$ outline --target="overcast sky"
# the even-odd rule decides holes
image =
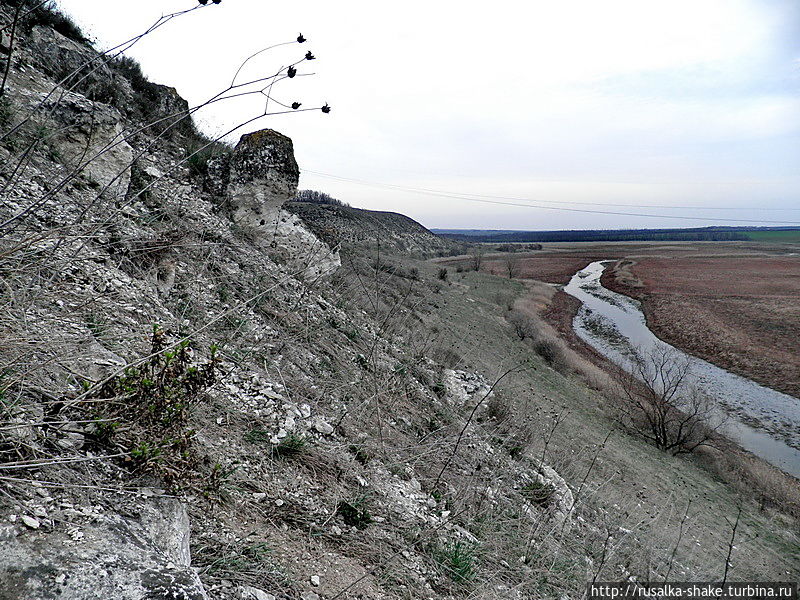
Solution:
[[[331,104],[332,113],[311,112],[264,118],[236,134],[269,126],[291,136],[302,173],[300,187],[322,190],[357,207],[402,212],[430,227],[501,229],[610,228],[738,224],[728,219],[800,222],[800,3],[796,0],[598,0],[456,2],[408,0],[404,2],[222,0],[170,22],[129,51],[152,80],[174,86],[194,105],[226,88],[242,59],[262,48],[304,34],[309,41],[268,51],[248,63],[239,80],[269,75],[311,50],[318,59],[299,65],[299,72],[317,75],[280,82],[272,91],[278,100],[303,102],[303,108]],[[102,49],[142,32],[163,13],[195,6],[193,0],[60,0],[59,5],[79,22]],[[207,133],[220,133],[263,111],[263,99],[250,96],[205,108],[199,120]],[[656,218],[582,211],[655,214]],[[696,221],[666,217],[702,217]]]

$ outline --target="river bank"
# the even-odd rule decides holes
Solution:
[[[800,258],[797,244],[737,242],[677,242],[661,243],[618,242],[597,244],[575,243],[549,243],[537,252],[494,252],[490,245],[483,249],[480,271],[507,278],[509,265],[517,278],[566,285],[574,273],[595,260],[615,260],[614,267],[603,275],[602,282],[609,289],[641,301],[648,325],[661,339],[693,355],[766,386],[800,399]],[[566,299],[557,294],[553,299],[551,320],[568,341],[571,333],[557,313],[573,310]],[[475,259],[472,255],[437,259],[438,263],[467,270],[474,269]]]
[[[615,261],[603,274],[601,282],[607,288],[640,301],[649,327],[658,337],[679,348],[727,370],[800,399],[800,258],[788,256],[741,256],[733,260],[729,257],[658,258],[650,257]]]
[[[607,289],[601,283],[601,276],[605,268],[604,262],[598,261],[577,272],[563,290],[583,303],[575,315],[573,326],[579,337],[621,367],[627,368],[633,355],[664,349],[686,358],[691,366],[687,384],[698,389],[715,403],[726,418],[723,432],[748,450],[796,477],[800,476],[800,405],[796,399],[726,371],[694,356],[684,354],[661,340],[647,328],[644,316],[637,301]]]
[[[573,319],[581,305],[580,301],[564,292],[562,287],[531,280],[525,280],[526,291],[515,303],[515,308],[528,307],[527,314],[535,313],[546,334],[550,332],[558,337],[566,350],[569,367],[597,392],[596,402],[603,411],[613,418],[619,390],[616,381],[622,370],[607,357],[578,337],[572,326]],[[684,460],[699,466],[741,493],[753,498],[762,506],[772,506],[800,516],[800,481],[757,456],[726,437],[720,436],[715,442],[714,447],[700,447],[691,454],[684,456]]]

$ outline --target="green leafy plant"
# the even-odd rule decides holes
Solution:
[[[221,554],[214,553],[214,558],[207,561],[206,568],[207,572],[212,575],[227,575],[234,573],[257,571],[261,568],[263,563],[269,560],[272,550],[266,542],[257,542],[252,544],[236,548],[230,548],[225,552]],[[207,557],[201,550],[198,556],[199,562],[203,563]]]
[[[401,362],[399,362],[394,366],[393,371],[396,375],[400,375],[403,376],[407,375],[409,371],[407,366]]]
[[[454,582],[461,584],[466,584],[475,580],[477,576],[477,546],[460,540],[456,540],[438,548],[434,553],[434,557]]]
[[[272,448],[272,455],[276,458],[294,458],[299,456],[305,451],[307,443],[304,438],[293,434],[290,434]]]
[[[539,506],[548,506],[552,501],[555,493],[555,489],[552,484],[536,480],[524,487],[521,491],[524,498],[528,501]]]
[[[109,445],[113,439],[120,425],[118,421],[104,419],[98,415],[94,420],[92,428],[87,432],[86,436],[89,447],[105,447]]]
[[[431,386],[432,391],[438,398],[442,398],[446,395],[447,391],[445,384],[441,381],[435,381]]]
[[[212,499],[225,499],[227,496],[228,489],[232,487],[232,475],[239,469],[239,465],[235,465],[227,468],[219,463],[215,463],[211,471],[205,478],[205,486],[203,492],[206,497]]]
[[[357,462],[365,466],[372,458],[372,454],[368,451],[361,445],[351,444],[348,448],[351,453]]]
[[[254,444],[265,444],[269,443],[272,436],[268,431],[261,428],[253,428],[244,435],[244,439],[248,442]]]
[[[108,320],[94,313],[90,313],[86,318],[85,324],[94,337],[98,339],[102,337],[106,332],[108,328]]]
[[[374,521],[368,510],[367,505],[369,501],[368,494],[363,496],[347,501],[342,501],[337,505],[336,514],[341,516],[346,525],[355,527],[362,530]]]
[[[92,396],[120,400],[116,404],[123,415],[145,425],[166,428],[186,421],[188,407],[203,392],[215,382],[219,361],[216,345],[210,347],[210,360],[197,366],[194,362],[194,352],[191,342],[186,340],[171,348],[167,346],[164,330],[155,324],[152,335],[150,358],[144,362],[127,367],[122,374],[102,384]]]
[[[164,475],[174,476],[183,471],[193,461],[190,449],[193,431],[187,428],[188,412],[191,405],[215,382],[220,361],[215,344],[209,348],[210,357],[206,362],[197,363],[191,342],[186,340],[171,346],[167,343],[165,331],[155,324],[152,332],[150,353],[146,359],[130,365],[120,374],[93,387],[89,385],[85,392],[88,397],[100,401],[91,403],[96,407],[91,417],[96,421],[90,437],[95,446],[110,446],[113,440],[122,436],[121,446],[129,448],[129,459],[135,467],[157,467]]]
[[[206,141],[202,140],[189,144],[187,149],[188,155],[186,161],[190,174],[194,176],[205,176],[208,172],[208,166],[210,161],[218,156],[230,152],[230,147],[223,143]]]
[[[507,450],[511,458],[517,460],[521,458],[524,453],[525,447],[519,444],[513,444],[507,446]]]
[[[130,456],[133,461],[142,464],[156,460],[161,454],[162,450],[158,445],[147,442],[141,442],[130,451]]]

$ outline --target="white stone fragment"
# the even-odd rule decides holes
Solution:
[[[324,435],[329,435],[334,432],[334,428],[321,417],[314,418],[314,427],[316,431]]]
[[[242,590],[244,598],[247,600],[276,600],[275,596],[257,588],[251,586],[245,585],[240,588]]]

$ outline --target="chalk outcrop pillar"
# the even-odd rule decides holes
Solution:
[[[233,219],[238,225],[253,227],[275,227],[282,204],[295,196],[299,177],[299,169],[293,153],[293,147],[291,139],[277,132],[267,129],[242,136],[230,159],[226,196],[233,210]]]
[[[224,196],[234,222],[251,233],[256,242],[269,247],[289,268],[305,279],[316,279],[334,272],[341,264],[338,249],[333,249],[320,239],[297,217],[281,208],[284,203],[293,199],[297,190],[299,170],[294,154],[291,139],[273,130],[267,129],[242,136],[232,154],[209,165],[210,185],[211,191]]]

